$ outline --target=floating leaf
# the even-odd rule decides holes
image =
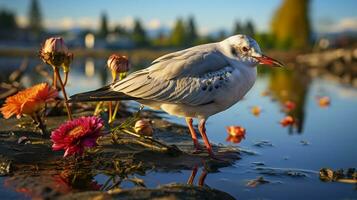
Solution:
[[[245,139],[245,135],[246,131],[243,127],[239,126],[228,126],[230,127],[226,127],[226,129],[229,135],[228,136],[226,139],[227,142],[238,143],[239,143],[243,140],[241,139]]]
[[[251,109],[251,113],[255,116],[259,116],[261,112],[261,108],[258,106],[253,106]]]
[[[284,127],[292,125],[295,123],[295,119],[291,116],[287,116],[283,118],[280,122],[280,124]]]
[[[285,102],[284,105],[284,109],[289,112],[295,109],[296,107],[296,103],[292,101],[289,100]]]
[[[330,98],[326,96],[321,96],[323,97],[317,97],[317,101],[319,106],[322,108],[328,107],[330,104]]]

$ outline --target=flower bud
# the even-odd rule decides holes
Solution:
[[[65,61],[66,57],[68,57],[68,49],[64,42],[63,38],[59,37],[51,37],[44,42],[40,51],[40,56],[42,60],[46,63],[55,67],[61,66]]]
[[[42,50],[45,53],[62,53],[66,54],[68,51],[68,49],[64,42],[63,38],[61,37],[52,37],[48,39],[47,39],[44,44]]]
[[[119,73],[124,73],[128,71],[129,71],[129,66],[130,68],[128,57],[119,55],[113,54],[108,58],[107,63],[107,65],[109,69],[110,69],[112,73],[113,79],[114,80],[116,79],[116,75]]]
[[[146,136],[152,136],[153,134],[153,129],[149,121],[145,120],[138,120],[135,124],[134,128],[135,132],[141,135]]]

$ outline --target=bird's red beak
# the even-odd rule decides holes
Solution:
[[[259,64],[261,64],[273,66],[280,67],[284,67],[284,64],[277,60],[272,58],[265,55],[263,55],[259,57],[253,57],[259,61]]]

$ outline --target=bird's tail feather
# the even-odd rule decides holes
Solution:
[[[109,84],[108,86],[103,87],[96,90],[91,91],[82,93],[76,94],[70,97],[69,102],[81,102],[100,101],[107,101],[126,100],[133,100],[137,99],[137,98],[129,96],[125,94],[120,92],[112,91],[112,90]]]

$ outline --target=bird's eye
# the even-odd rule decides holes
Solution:
[[[242,48],[243,53],[244,52],[248,52],[249,50],[249,48],[245,46]]]

